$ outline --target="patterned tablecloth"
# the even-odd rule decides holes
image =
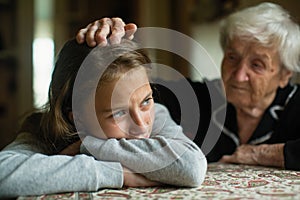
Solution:
[[[258,199],[262,200],[267,199],[300,199],[300,171],[291,171],[272,168],[253,166],[225,164],[214,163],[208,165],[208,171],[204,182],[199,188],[185,188],[163,187],[139,188],[110,189],[106,189],[91,193],[83,192],[66,193],[62,194],[45,195],[36,197],[19,197],[18,200],[41,199],[135,199],[206,199]]]

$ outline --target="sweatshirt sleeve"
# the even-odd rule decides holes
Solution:
[[[28,195],[36,195],[65,192],[78,191],[96,191],[101,188],[121,188],[123,184],[123,171],[120,163],[114,162],[110,162],[96,161],[93,157],[85,155],[70,156],[58,155],[49,156],[42,154],[40,150],[23,142],[21,138],[25,134],[21,134],[16,140],[0,152],[0,198],[9,197],[14,197]]]
[[[199,186],[203,181],[206,173],[207,165],[206,158],[197,145],[183,134],[182,128],[175,123],[171,118],[166,108],[159,104],[155,104],[155,120],[152,133],[150,138],[140,139],[113,139],[103,140],[89,136],[85,137],[81,148],[82,152],[89,153],[99,160],[118,162],[132,170],[143,175],[151,180],[160,182],[166,184],[191,187]]]

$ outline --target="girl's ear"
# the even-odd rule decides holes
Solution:
[[[73,123],[74,123],[73,112],[71,110],[68,114],[68,119]]]

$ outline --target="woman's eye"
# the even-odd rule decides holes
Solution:
[[[230,54],[227,56],[229,60],[233,61],[236,60],[236,56],[232,54]]]
[[[119,118],[125,115],[127,113],[123,110],[118,111],[114,112],[112,114],[113,119],[114,118]]]
[[[253,66],[251,67],[256,68],[260,68],[260,65],[255,63],[251,65]]]
[[[252,68],[256,71],[259,71],[260,72],[264,70],[265,69],[264,65],[260,63],[255,62],[252,64]]]

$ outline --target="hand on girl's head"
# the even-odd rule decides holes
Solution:
[[[92,47],[97,46],[95,45],[106,46],[109,38],[111,44],[118,44],[120,43],[122,38],[126,38],[130,40],[132,40],[137,29],[137,27],[134,23],[125,24],[121,18],[103,18],[101,19],[96,21],[90,24],[86,27],[82,29],[79,30],[76,36],[76,41],[80,44],[84,43],[86,41],[89,46]]]

